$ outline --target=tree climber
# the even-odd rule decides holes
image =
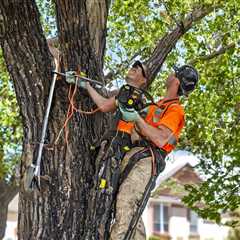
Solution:
[[[125,164],[125,159],[128,161],[122,175],[126,179],[121,181],[117,198],[115,223],[111,230],[111,239],[126,240],[132,237],[137,223],[146,205],[151,192],[155,185],[155,181],[159,173],[163,171],[165,166],[165,156],[172,151],[175,147],[179,138],[180,132],[184,125],[184,111],[179,102],[179,96],[183,95],[188,96],[189,93],[194,90],[198,80],[198,73],[193,67],[185,65],[180,68],[175,68],[175,74],[170,74],[166,81],[166,93],[164,98],[157,103],[158,106],[152,105],[146,108],[146,117],[135,111],[130,112],[123,108],[120,108],[123,118],[127,121],[134,122],[142,139],[135,144],[137,147],[133,148],[125,157],[122,164]],[[156,165],[154,168],[155,163],[152,161],[155,157]]]
[[[111,139],[111,146],[117,142],[117,147],[112,147],[111,157],[116,154],[117,163],[121,161],[121,171],[118,171],[119,166],[112,167],[118,164],[110,162],[105,162],[105,164],[112,164],[111,168],[113,170],[108,180],[111,186],[114,190],[111,194],[111,200],[101,202],[109,202],[111,205],[105,205],[105,210],[111,206],[112,199],[118,190],[115,217],[115,222],[111,228],[110,239],[124,240],[132,237],[138,221],[154,186],[156,178],[165,168],[165,156],[174,149],[179,138],[180,132],[184,125],[184,111],[179,102],[179,96],[183,95],[187,95],[194,89],[198,79],[197,71],[192,67],[187,65],[175,70],[176,74],[169,75],[166,82],[166,96],[156,104],[152,103],[147,105],[142,104],[142,109],[137,109],[130,106],[138,97],[136,91],[147,84],[148,76],[147,68],[141,62],[137,61],[129,70],[126,77],[127,87],[122,87],[119,93],[116,97],[106,98],[100,95],[88,82],[78,81],[79,86],[86,89],[93,100],[102,112],[114,112],[117,108],[121,115],[121,119],[118,123],[118,128],[117,135]],[[127,104],[124,103],[125,92],[131,93],[131,99],[127,98]],[[109,235],[102,228],[104,239],[109,239]],[[105,222],[112,218],[109,211],[105,217]],[[129,142],[129,134],[138,137]],[[74,83],[73,78],[68,77],[67,82]],[[124,148],[118,148],[121,144]]]

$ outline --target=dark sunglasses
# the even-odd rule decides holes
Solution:
[[[141,62],[140,61],[136,61],[132,66],[132,68],[137,68],[139,66],[141,68],[143,76],[146,78],[147,78],[146,75],[145,71]]]

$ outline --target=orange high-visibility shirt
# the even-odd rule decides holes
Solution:
[[[161,148],[167,152],[168,152],[172,151],[175,147],[180,135],[181,130],[184,126],[184,115],[185,115],[183,107],[182,107],[179,102],[179,98],[175,99],[165,100],[164,99],[157,102],[158,107],[155,105],[151,105],[145,110],[147,110],[147,114],[145,118],[144,118],[146,122],[152,126],[157,128],[161,125],[163,125],[171,130],[172,134],[171,138],[169,139],[168,143]],[[117,129],[120,131],[125,132],[131,134],[134,126],[134,122],[126,122],[122,120],[120,120]]]
[[[147,117],[146,115],[145,121],[149,124],[155,127],[160,127],[158,126],[163,125],[166,127],[171,130],[172,134],[173,134],[169,140],[170,141],[161,148],[168,152],[169,152],[173,150],[175,148],[176,144],[173,143],[174,140],[178,141],[180,134],[181,131],[184,126],[184,115],[185,115],[183,107],[180,104],[178,99],[166,100],[162,99],[164,100],[160,100],[157,104],[159,107],[155,105],[151,105],[148,110]]]

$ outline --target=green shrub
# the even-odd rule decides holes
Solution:
[[[160,240],[160,238],[156,236],[150,236],[148,240]]]

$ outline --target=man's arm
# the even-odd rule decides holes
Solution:
[[[83,88],[87,89],[88,92],[90,96],[95,103],[102,112],[111,112],[115,110],[116,108],[115,97],[107,98],[104,97],[99,94],[89,83],[90,82],[83,82],[84,84]],[[56,39],[49,39],[47,40],[49,49],[52,55],[55,59],[58,59],[60,54],[60,51],[53,45],[56,43]],[[114,94],[117,95],[117,93]]]
[[[151,140],[154,144],[160,148],[164,146],[168,141],[172,135],[173,134],[171,130],[163,125],[161,125],[157,128],[152,126],[147,123],[139,116],[139,117],[136,122],[137,127],[140,129],[141,134],[147,138],[147,139]]]
[[[123,107],[120,104],[119,108],[122,114],[123,120],[129,122],[135,122],[136,125],[140,131],[143,136],[147,139],[151,141],[157,146],[160,148],[164,146],[168,141],[173,134],[173,131],[169,129],[169,128],[162,124],[157,127],[154,127],[149,124],[139,115],[137,111],[128,109],[128,110]]]
[[[76,81],[75,74],[77,74],[73,71],[67,71],[66,74],[66,81],[71,84],[73,83],[78,85],[79,87],[84,89],[87,90],[90,96],[95,103],[102,112],[110,112],[115,110],[116,108],[115,95],[114,97],[106,98],[104,97],[100,94],[91,86],[89,82],[83,80],[80,78],[77,83]]]
[[[111,112],[115,110],[116,108],[116,106],[115,97],[107,98],[104,97],[99,94],[89,83],[90,82],[86,82],[86,88],[89,94],[92,99],[96,104],[99,107],[100,111],[105,112]]]

